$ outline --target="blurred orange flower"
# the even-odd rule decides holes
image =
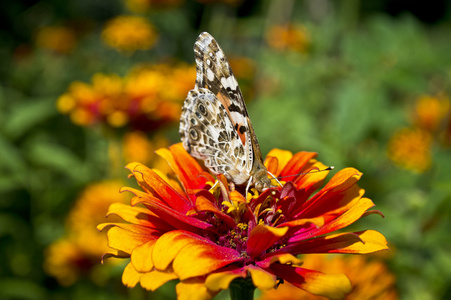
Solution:
[[[266,40],[269,46],[277,50],[288,50],[302,53],[306,53],[310,44],[310,37],[309,33],[305,27],[301,25],[296,24],[289,24],[285,25],[276,25],[271,27],[266,34]]]
[[[305,255],[302,259],[304,263],[303,267],[311,269],[319,270],[325,273],[344,273],[350,280],[352,284],[352,291],[346,296],[345,300],[394,300],[398,299],[398,294],[395,285],[395,278],[383,262],[375,259],[370,260],[362,256],[346,256],[348,257],[338,256],[329,257],[319,254]],[[284,283],[275,289],[263,292],[259,300],[304,300],[325,299],[322,297],[316,296],[305,292],[288,283]]]
[[[168,65],[157,65],[133,70],[126,76],[122,78],[117,75],[95,74],[92,79],[92,84],[75,81],[70,85],[68,91],[59,97],[57,103],[57,109],[64,114],[69,114],[72,121],[76,124],[82,126],[88,126],[102,123],[111,127],[121,127],[128,125],[135,129],[144,131],[157,128],[170,122],[179,120],[181,105],[191,87],[192,83],[195,77],[195,67],[181,64],[172,66]]]
[[[61,26],[46,26],[40,28],[37,33],[36,38],[36,45],[41,48],[47,49],[59,53],[68,53],[72,51],[75,47],[77,42],[75,32],[71,29],[67,27]]]
[[[414,120],[414,124],[420,128],[430,131],[434,131],[438,129],[440,125],[444,123],[445,119],[449,114],[450,102],[448,98],[443,96],[439,96],[435,97],[427,95],[422,95],[424,96],[419,97],[417,101],[413,118]]]
[[[319,169],[324,169],[324,165],[314,159],[317,153],[301,152],[294,155],[290,152],[276,149],[269,153],[265,163],[269,171],[277,176],[303,173],[288,177],[283,187],[276,186],[259,194],[255,189],[252,194],[244,195],[245,186],[230,191],[226,178],[222,175],[217,175],[219,185],[211,190],[215,178],[184,150],[182,144],[176,144],[167,149],[161,149],[156,152],[167,161],[179,180],[174,180],[157,170],[152,170],[139,163],[132,163],[127,166],[143,190],[122,188],[135,194],[130,206],[123,204],[113,204],[109,210],[109,215],[117,215],[128,223],[107,223],[98,226],[99,230],[106,229],[110,247],[115,250],[104,257],[131,257],[131,261],[125,269],[122,278],[124,285],[132,287],[139,283],[146,289],[155,290],[168,281],[178,278],[177,293],[180,298],[212,299],[221,289],[227,289],[234,279],[251,281],[259,289],[271,289],[283,280],[311,293],[341,299],[351,288],[349,280],[342,274],[331,275],[301,267],[302,261],[295,255],[309,253],[368,253],[387,249],[386,239],[379,232],[371,230],[348,233],[331,233],[353,223],[362,217],[378,211],[368,210],[375,205],[370,199],[363,197],[364,191],[356,184],[361,176],[360,172],[352,168],[341,170],[319,191],[314,193],[323,183],[328,172],[314,172]]]
[[[145,18],[137,16],[119,16],[107,22],[102,32],[102,38],[106,44],[120,51],[129,52],[133,52],[137,50],[146,50],[151,48],[156,42],[158,34],[152,24]]]
[[[414,129],[404,128],[395,133],[390,140],[388,144],[388,151],[387,149],[388,156],[394,163],[406,169],[418,172],[424,172],[431,166],[431,155],[432,137],[429,132],[419,129]]]
[[[89,186],[82,192],[68,216],[66,222],[66,235],[53,243],[47,249],[45,255],[44,268],[48,274],[55,277],[61,285],[67,286],[74,284],[81,276],[90,276],[95,268],[100,264],[100,258],[108,249],[104,242],[103,236],[95,229],[96,225],[104,219],[110,205],[114,203],[124,203],[129,197],[118,192],[122,185],[121,181],[104,181],[106,182],[96,183]],[[96,283],[102,280],[100,278],[95,278]]]

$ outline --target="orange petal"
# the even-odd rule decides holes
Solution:
[[[294,175],[305,171],[303,170],[310,165],[309,164],[310,160],[317,156],[317,153],[311,152],[307,152],[303,151],[303,152],[296,153],[288,162],[286,166],[283,169],[280,174],[280,176],[285,176]],[[286,181],[290,181],[299,176],[290,176],[283,180]]]
[[[219,246],[213,243],[200,241],[199,240],[192,243],[188,244],[182,249],[173,262],[173,266],[174,270],[181,280],[192,277],[205,275],[237,261],[241,261],[242,259],[237,251],[229,248]]]
[[[171,262],[174,272],[178,275],[181,280],[191,277],[204,275],[235,261],[241,260],[238,252],[232,249],[219,246],[210,241],[195,234],[181,230],[169,232],[160,237],[156,243],[152,254],[152,258],[156,268],[160,270],[164,270],[168,268]]]
[[[285,235],[288,230],[288,227],[277,228],[265,225],[258,225],[253,228],[249,235],[247,246],[247,251],[248,255],[254,258],[260,255],[264,251],[275,244],[279,239]]]
[[[214,292],[206,288],[202,279],[191,279],[180,282],[176,286],[177,300],[209,300],[216,296],[218,292]]]
[[[353,168],[345,168],[336,173],[326,185],[322,190],[329,190],[333,189],[335,193],[336,192],[345,190],[349,188],[353,185],[357,183],[357,181],[361,178],[362,174],[362,173],[357,170]]]
[[[137,271],[142,273],[149,272],[153,269],[154,266],[152,260],[152,256],[149,254],[153,252],[152,251],[154,247],[156,241],[151,241],[137,247],[132,251],[131,256],[131,261],[134,267]]]
[[[300,254],[315,253],[343,253],[364,254],[371,253],[382,250],[388,250],[387,242],[384,236],[379,232],[371,230],[364,231],[351,233],[342,233],[313,239],[300,242],[292,245],[288,245],[283,251],[290,251],[290,253]]]
[[[122,281],[123,285],[128,286],[126,287],[132,288],[136,286],[136,285],[139,281],[142,275],[138,272],[135,269],[131,263],[129,263],[125,268],[123,273],[122,276]]]
[[[140,280],[140,283],[143,288],[147,290],[154,291],[166,283],[167,282],[176,279],[177,277],[174,273],[166,272],[162,272],[155,270],[154,271],[143,274]]]
[[[369,208],[373,207],[374,203],[370,199],[366,198],[362,198],[358,201],[350,208],[331,222],[327,223],[318,230],[314,235],[320,235],[328,233],[339,229],[344,228],[361,218]]]
[[[174,145],[170,146],[170,150],[163,148],[156,151],[156,153],[166,160],[176,174],[178,178],[183,185],[185,190],[202,188],[208,180],[211,180],[211,178],[206,178],[200,175],[205,173],[201,167],[193,157],[187,153],[183,147],[182,142]]]
[[[135,176],[140,186],[147,191],[147,192],[156,196],[163,201],[170,207],[178,211],[185,213],[189,210],[192,206],[189,200],[179,193],[163,179],[154,171],[141,164],[133,165],[134,168],[130,170]],[[130,164],[126,166],[129,167]]]
[[[254,286],[260,289],[270,289],[274,288],[277,283],[278,280],[276,276],[258,267],[252,265],[248,265],[247,267],[246,265],[246,270],[248,270],[251,276]]]
[[[114,214],[119,216],[125,221],[129,223],[136,224],[152,228],[158,228],[159,230],[166,231],[171,229],[171,227],[148,209],[139,207],[135,207],[121,203],[113,203],[109,208],[107,215]]]
[[[214,291],[218,291],[228,289],[231,282],[235,279],[240,277],[244,278],[247,276],[246,272],[242,269],[237,269],[235,270],[221,272],[210,274],[207,278],[205,282],[205,286],[210,290]]]
[[[343,299],[346,294],[350,292],[352,288],[351,283],[347,277],[343,274],[334,274],[330,275],[315,271],[302,268],[296,268],[285,265],[276,264],[271,265],[271,268],[277,276],[302,289],[313,294],[326,297],[330,299]]]
[[[276,169],[268,169],[272,174],[276,176],[276,177],[280,175],[280,174],[283,169],[292,158],[293,156],[292,152],[275,148],[276,149],[273,149],[267,154],[265,162],[265,166],[269,167],[266,165],[267,161],[269,165],[270,161],[270,157],[272,157],[276,158],[278,163],[277,164]]]
[[[153,230],[139,225],[119,223],[114,224],[108,224],[109,226],[114,225],[108,229],[107,238],[108,236],[108,246],[115,249],[125,252],[129,254],[133,251],[133,249],[156,238],[153,234],[152,236]]]

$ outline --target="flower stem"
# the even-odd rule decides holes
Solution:
[[[255,286],[254,286],[252,281],[251,278],[238,278],[240,279],[236,279],[231,282],[229,287],[230,291],[230,296],[232,300],[252,300],[254,297]]]

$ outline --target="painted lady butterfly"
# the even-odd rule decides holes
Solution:
[[[224,174],[227,179],[238,185],[247,184],[246,192],[252,184],[260,192],[267,188],[271,187],[271,181],[268,177],[268,171],[264,165],[259,145],[246,108],[238,83],[222,50],[214,38],[208,33],[204,32],[200,34],[195,43],[194,51],[197,68],[197,77],[194,89],[189,92],[183,106],[180,124],[180,135],[185,149],[193,156],[204,161],[205,165],[214,174]]]

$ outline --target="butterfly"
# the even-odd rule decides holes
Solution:
[[[204,32],[199,35],[194,45],[194,52],[197,72],[195,86],[188,94],[182,109],[179,131],[184,148],[194,157],[203,160],[206,167],[214,174],[224,174],[227,179],[237,185],[247,184],[246,191],[253,185],[260,192],[271,187],[271,180],[267,175],[275,176],[268,172],[264,165],[259,145],[247,111],[243,97],[230,65],[224,53],[214,38],[208,32]]]

